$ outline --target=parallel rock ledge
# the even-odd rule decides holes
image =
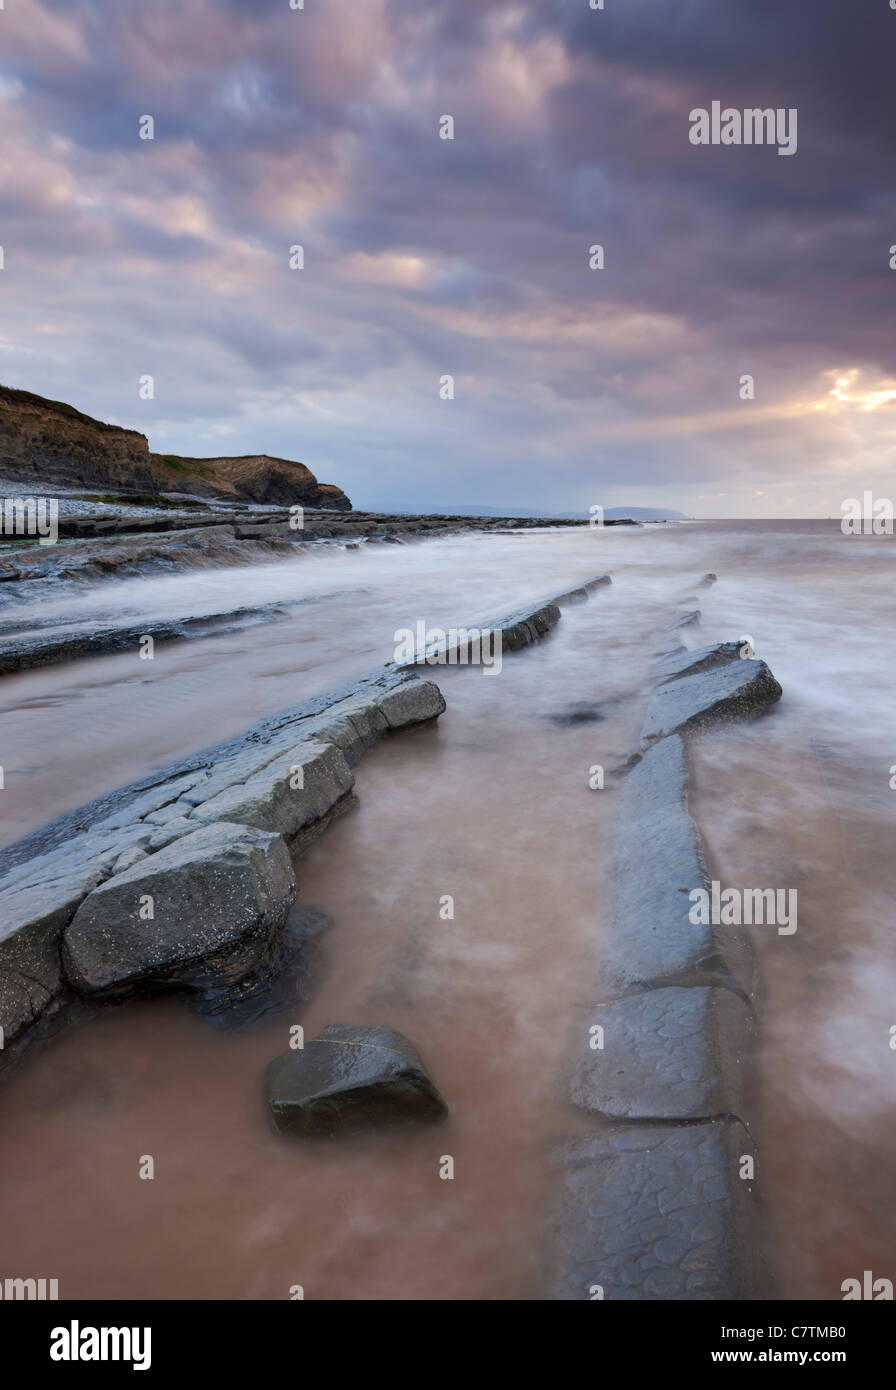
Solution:
[[[642,735],[646,751],[626,777],[619,798],[611,866],[610,917],[599,988],[606,1001],[592,1008],[588,1021],[604,1030],[597,1048],[591,1029],[571,1082],[572,1101],[593,1120],[594,1133],[568,1141],[561,1154],[562,1191],[554,1297],[562,1299],[736,1299],[754,1296],[763,1261],[757,1239],[757,1199],[745,1156],[755,1157],[745,1124],[744,1074],[753,1037],[753,1015],[745,997],[753,994],[753,963],[748,941],[727,928],[691,921],[691,891],[708,886],[697,828],[687,810],[687,768],[682,734],[732,719],[756,717],[782,696],[781,688],[764,662],[741,658],[741,643],[727,643],[697,651],[667,650],[657,667],[657,681]]]
[[[744,658],[674,680],[657,688],[649,705],[642,731],[642,746],[681,730],[693,731],[731,720],[755,718],[768,710],[782,695],[781,687],[764,661]]]
[[[747,1183],[738,1179],[739,1156],[752,1148],[741,1126],[727,1119],[692,1125],[624,1125],[569,1142],[559,1156],[562,1190],[562,1243],[559,1252],[561,1267],[552,1296],[564,1300],[648,1300],[703,1301],[746,1297],[748,1290],[743,1258],[743,1234],[749,1218],[751,1195]]]
[[[243,917],[228,923],[226,902],[217,925],[201,912],[179,945],[171,938],[172,922],[139,923],[148,930],[136,932],[132,908],[137,885],[153,885],[176,901],[179,893],[202,895],[198,884],[178,883],[178,866],[197,844],[201,827],[236,826],[241,834],[283,836],[298,853],[334,816],[353,802],[351,769],[383,736],[435,720],[446,706],[438,686],[391,662],[333,691],[261,721],[250,730],[65,815],[0,852],[0,887],[6,908],[0,936],[0,1025],[4,1038],[0,1068],[7,1066],[52,1021],[79,1007],[72,985],[89,998],[175,984],[221,991],[224,999],[240,969],[252,967],[235,944],[247,929]],[[541,603],[494,621],[508,650],[523,646],[547,632],[561,616],[556,603]],[[610,581],[601,575],[583,586],[587,591]],[[264,938],[268,917],[260,910],[258,928]],[[60,960],[64,932],[68,980]],[[115,962],[111,942],[124,953]]]
[[[751,1014],[746,1002],[729,989],[701,986],[663,987],[639,993],[595,1008],[594,1019],[603,1028],[603,1048],[584,1047],[571,1087],[572,1102],[587,1112],[609,1118],[648,1120],[709,1118],[741,1114],[743,1098],[742,1054],[751,1032]]]
[[[690,891],[706,887],[707,881],[696,829],[686,809],[687,777],[683,742],[674,735],[653,746],[627,776],[621,790],[612,855],[612,902],[603,977],[605,988],[618,992],[698,969],[713,955],[714,945],[711,927],[690,921]]]

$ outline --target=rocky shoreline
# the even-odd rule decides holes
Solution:
[[[756,1027],[756,979],[750,953],[741,934],[691,923],[689,894],[709,884],[698,829],[688,809],[687,747],[705,728],[765,713],[782,694],[768,667],[734,641],[691,651],[678,635],[700,623],[699,607],[674,616],[656,660],[640,743],[619,788],[607,939],[595,965],[594,1004],[569,1083],[571,1104],[585,1124],[558,1145],[554,1299],[750,1298],[761,1277],[761,1214],[752,1174],[750,1074]],[[0,947],[0,1066],[14,1066],[29,1046],[128,999],[175,990],[218,1027],[242,1027],[288,1004],[306,984],[322,914],[296,902],[296,866],[308,845],[355,802],[353,767],[379,739],[436,720],[446,705],[424,656],[409,666],[388,665],[260,723],[240,735],[69,814],[0,853],[0,885],[7,910]],[[450,1112],[410,1040],[388,1029],[332,1024],[302,1049],[272,1062],[267,1081],[272,1118],[285,1134],[304,1137],[440,1119]],[[610,582],[604,575],[492,621],[509,653],[549,634],[566,606],[584,603]],[[604,1042],[593,1048],[595,1024]]]
[[[265,965],[285,926],[296,890],[282,856],[300,854],[331,820],[354,804],[352,768],[381,737],[437,718],[446,705],[437,685],[391,663],[336,689],[259,723],[247,732],[73,812],[0,852],[0,888],[7,908],[0,946],[0,1022],[4,1040],[0,1068],[10,1065],[31,1041],[56,1030],[71,1009],[81,1017],[84,1005],[165,987],[212,993],[219,1014],[231,986],[239,999],[270,971]],[[507,651],[517,650],[545,634],[560,619],[560,604],[544,600],[491,622]],[[228,909],[208,915],[207,902],[224,894],[258,906],[228,925]],[[242,865],[233,885],[222,865]],[[179,888],[185,857],[192,855],[185,887]],[[150,899],[152,916],[140,917],[141,899]],[[159,918],[154,906],[172,895]]]
[[[352,803],[353,766],[380,737],[438,716],[445,704],[434,684],[398,670],[383,670],[253,727],[241,738],[230,740],[67,816],[0,853],[0,886],[6,909],[0,949],[0,1021],[4,1038],[2,1065],[7,1067],[33,1039],[57,1030],[71,1006],[179,984],[189,989],[236,987],[257,971],[284,927],[296,892],[288,852],[300,848]],[[140,917],[141,898],[150,898],[151,917]],[[207,911],[221,892],[223,906]],[[231,900],[244,904],[233,917]],[[194,867],[183,876],[185,856]]]
[[[266,563],[309,552],[309,546],[332,546],[355,551],[363,545],[399,544],[472,532],[509,534],[536,529],[583,526],[582,521],[370,513],[306,512],[302,529],[293,529],[288,508],[270,512],[244,511],[236,517],[233,510],[204,517],[200,526],[194,513],[162,518],[137,517],[125,531],[120,521],[94,516],[60,520],[60,534],[71,538],[52,546],[6,544],[0,548],[0,675],[81,658],[136,648],[145,636],[161,643],[221,634],[261,622],[273,622],[294,612],[294,603],[273,603],[262,607],[237,606],[223,613],[173,620],[143,620],[135,624],[98,620],[76,629],[38,618],[24,626],[16,615],[19,605],[110,581],[204,569]],[[588,596],[582,592],[572,601],[584,601]]]

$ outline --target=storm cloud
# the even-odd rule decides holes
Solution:
[[[154,449],[193,455],[264,451],[301,460],[367,507],[490,505],[544,510],[663,503],[700,515],[839,515],[840,500],[869,488],[885,494],[892,473],[896,372],[892,89],[896,13],[878,0],[607,0],[600,11],[579,0],[534,4],[305,0],[304,10],[278,0],[8,0],[0,15],[0,242],[3,248],[0,378],[146,432]],[[716,102],[735,109],[797,109],[799,149],[787,159],[770,146],[693,146],[689,112]],[[155,398],[138,398],[142,375],[154,376]],[[143,115],[153,116],[154,139],[138,138]],[[439,138],[442,116],[454,118],[454,140]],[[454,377],[454,400],[439,398],[443,376]],[[289,267],[293,245],[304,248],[304,270]],[[592,246],[603,246],[603,269],[590,268]],[[754,399],[742,399],[743,377],[753,377]]]

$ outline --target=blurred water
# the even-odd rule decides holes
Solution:
[[[7,843],[64,811],[241,730],[264,715],[275,712],[393,657],[395,630],[423,620],[436,627],[470,623],[501,614],[530,598],[603,571],[614,554],[613,529],[600,533],[460,537],[406,546],[367,546],[355,552],[324,546],[278,564],[201,571],[103,584],[82,593],[31,605],[34,618],[75,621],[93,613],[135,621],[227,612],[238,606],[314,600],[276,623],[198,642],[156,644],[154,660],[142,660],[137,650],[7,676],[0,679],[0,758],[5,770],[7,794],[0,799],[0,843]],[[26,624],[30,609],[21,607],[14,617]]]
[[[180,577],[178,602],[222,607],[356,589],[276,624],[224,639],[158,649],[153,663],[125,654],[3,679],[6,837],[388,657],[397,626],[475,622],[611,569],[615,580],[535,647],[507,656],[500,677],[436,668],[449,708],[436,725],[382,744],[357,769],[360,807],[334,825],[298,866],[300,897],[332,916],[315,995],[307,1010],[225,1038],[169,1000],[125,1007],[35,1053],[0,1093],[0,1219],[10,1268],[61,1279],[64,1296],[283,1298],[299,1282],[309,1298],[538,1298],[550,1284],[549,1150],[556,1137],[584,1123],[565,1102],[569,1060],[590,1019],[616,776],[636,744],[656,633],[707,569],[720,583],[700,593],[703,622],[687,634],[693,644],[749,635],[784,687],[785,697],[770,718],[699,738],[692,795],[714,874],[727,886],[799,888],[799,930],[793,938],[751,927],[762,973],[758,1181],[766,1199],[783,1295],[838,1299],[842,1280],[868,1269],[890,1278],[896,1226],[888,1176],[896,1110],[896,1055],[889,1047],[894,991],[891,763],[896,764],[890,683],[891,540],[842,537],[836,523],[752,523],[464,538],[349,553],[331,550],[268,567]],[[417,1043],[452,1111],[447,1125],[432,1130],[307,1149],[275,1134],[264,1111],[263,1072],[299,1020],[309,1036],[330,1021],[398,1026]],[[97,602],[165,612],[167,579],[128,582],[128,595],[97,591]],[[591,722],[565,725],[556,718],[581,704],[593,706]],[[138,1157],[155,1155],[157,1179],[138,1181]],[[606,790],[588,789],[592,764],[607,768]],[[455,1157],[455,1180],[438,1179],[441,1155]],[[441,895],[455,896],[455,920],[439,918]]]

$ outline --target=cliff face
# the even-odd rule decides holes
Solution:
[[[103,423],[83,414],[67,404],[48,400],[29,392],[0,387],[0,476],[27,483],[45,492],[54,483],[62,486],[146,489],[154,487],[147,440],[143,434]]]
[[[351,510],[351,502],[336,485],[320,484],[305,465],[264,455],[202,459],[152,454],[144,434],[95,420],[63,402],[55,402],[27,392],[0,386],[0,478],[26,483],[45,495],[53,486],[111,491],[127,489],[143,492],[174,491],[221,499]]]
[[[157,489],[191,493],[204,497],[286,505],[298,503],[304,506],[351,510],[351,503],[340,488],[327,484],[319,484],[313,473],[303,464],[266,455],[210,458],[197,458],[151,454],[150,458]]]

